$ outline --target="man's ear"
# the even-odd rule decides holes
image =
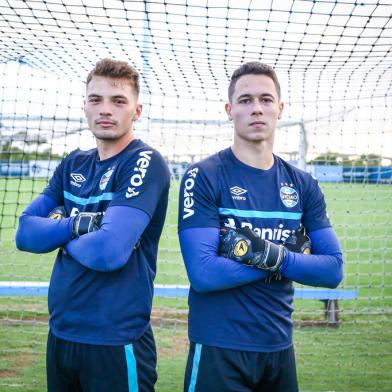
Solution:
[[[135,109],[135,113],[133,119],[133,121],[137,121],[140,117],[142,113],[142,104],[137,104]]]
[[[231,105],[229,102],[225,104],[225,110],[228,116],[229,121],[232,121],[231,110]]]
[[[279,102],[279,112],[278,119],[281,119],[282,117],[283,110],[284,108],[284,104],[283,102]]]

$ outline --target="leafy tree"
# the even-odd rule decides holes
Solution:
[[[374,154],[366,154],[368,155],[362,154],[359,158],[359,159],[364,166],[381,166],[382,157],[380,155]]]
[[[339,154],[330,152],[327,153],[323,154],[322,154],[318,156],[312,160],[308,162],[308,164],[317,165],[337,165],[342,164],[338,161],[339,157]]]
[[[322,154],[318,156],[314,159],[308,162],[308,164],[319,165],[340,165],[344,166],[367,167],[376,167],[381,166],[382,158],[380,155],[374,154],[362,154],[357,157],[353,157],[353,158],[349,156],[331,152],[327,152],[329,153]]]
[[[50,148],[41,151],[27,152],[20,148],[16,146],[12,146],[12,143],[8,141],[2,144],[0,152],[0,161],[20,161],[25,160],[23,161],[36,160],[59,160],[63,157],[57,154],[53,154]]]

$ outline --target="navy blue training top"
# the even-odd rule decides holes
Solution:
[[[194,228],[218,228],[222,226],[239,227],[248,226],[263,238],[280,244],[302,224],[309,232],[330,227],[323,195],[316,180],[306,173],[294,167],[275,155],[273,167],[268,170],[262,170],[251,167],[238,160],[229,148],[189,167],[183,178],[180,190],[179,221],[179,231]],[[197,291],[191,287],[189,295],[189,336],[191,341],[212,346],[248,351],[269,352],[284,350],[292,345],[292,312],[293,290],[292,281],[284,277],[280,280],[265,279],[265,273],[260,273],[260,279],[233,288],[206,292]]]
[[[90,344],[111,345],[125,345],[139,338],[149,326],[153,292],[153,282],[156,272],[157,249],[164,222],[167,207],[170,178],[168,167],[159,153],[140,140],[133,140],[122,152],[108,159],[100,161],[97,150],[83,151],[75,150],[61,162],[43,193],[64,207],[68,216],[72,216],[80,212],[104,212],[110,206],[130,206],[141,210],[149,216],[150,220],[140,239],[140,243],[130,254],[128,261],[122,268],[103,272],[88,268],[74,259],[65,250],[60,250],[55,261],[50,282],[48,297],[51,330],[57,336],[66,340]],[[114,240],[110,247],[117,247]],[[119,233],[123,227],[118,227]]]

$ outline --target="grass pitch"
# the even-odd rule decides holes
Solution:
[[[389,391],[392,380],[390,365],[392,356],[392,187],[387,185],[351,184],[322,184],[331,220],[340,239],[345,259],[345,277],[341,287],[359,290],[359,299],[354,301],[339,301],[342,324],[339,328],[315,327],[296,327],[294,338],[297,360],[298,375],[301,391]],[[47,317],[46,298],[28,297],[0,297],[0,391],[45,391],[45,350],[47,331]],[[46,185],[44,181],[12,179],[0,179],[0,274],[0,280],[12,281],[23,280],[48,281],[55,254],[35,255],[16,251],[14,241],[17,219],[25,206]],[[156,391],[182,391],[182,379],[185,366],[187,347],[186,323],[187,309],[186,298],[167,299],[155,298],[152,318],[157,342],[159,378]],[[167,218],[160,245],[156,283],[173,284],[187,284],[188,280],[181,258],[177,236],[178,181],[173,181]],[[322,304],[318,301],[295,301],[294,320],[321,320],[323,316]]]

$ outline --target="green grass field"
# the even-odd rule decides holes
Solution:
[[[392,380],[390,366],[392,355],[392,187],[387,185],[341,184],[322,184],[331,220],[340,238],[345,257],[345,278],[340,287],[357,289],[359,293],[358,301],[339,301],[341,322],[340,328],[330,328],[323,326],[304,326],[308,320],[322,320],[323,308],[319,301],[296,301],[294,317],[297,325],[294,336],[299,380],[301,391],[390,391]],[[0,391],[45,391],[45,349],[47,330],[46,298],[34,297],[0,297]],[[17,218],[25,206],[44,186],[46,182],[14,179],[0,179],[0,280],[12,281],[23,280],[48,281],[55,254],[33,255],[15,251],[14,237]],[[182,381],[187,349],[186,323],[187,309],[186,298],[167,299],[155,298],[152,318],[157,342],[159,379],[156,391],[181,391]],[[176,225],[177,216],[178,182],[173,181],[167,219],[160,246],[156,283],[175,284],[188,284],[179,250]]]

